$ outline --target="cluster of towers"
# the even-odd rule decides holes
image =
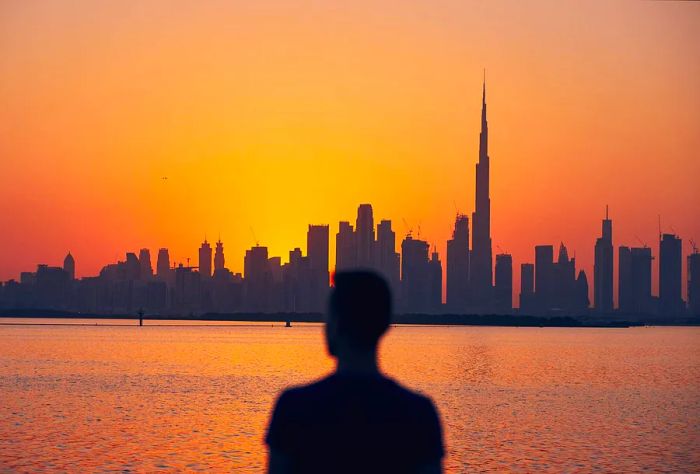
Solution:
[[[299,247],[290,251],[287,263],[282,264],[280,257],[269,256],[267,247],[256,245],[245,252],[243,274],[227,270],[223,244],[219,238],[214,249],[205,238],[199,249],[197,265],[184,264],[172,265],[167,248],[160,248],[154,273],[148,249],[126,254],[125,260],[105,266],[98,277],[75,280],[75,261],[69,252],[62,268],[40,265],[35,272],[22,272],[20,283],[11,281],[0,286],[0,306],[32,306],[71,308],[92,311],[132,311],[138,308],[154,311],[199,312],[323,312],[330,281],[329,225],[308,225],[306,256]],[[359,205],[354,226],[348,221],[340,221],[335,239],[336,251],[335,270],[370,269],[382,274],[391,286],[398,311],[405,313],[510,313],[513,309],[513,258],[505,253],[492,256],[487,107],[484,81],[478,159],[476,166],[475,209],[471,216],[471,236],[469,215],[456,215],[452,237],[447,243],[446,266],[446,303],[442,303],[443,267],[437,251],[409,232],[400,244],[400,253],[396,252],[396,236],[390,220],[382,220],[375,226],[372,205]],[[593,313],[609,317],[612,313],[675,318],[685,315],[686,305],[682,298],[682,240],[673,234],[661,234],[659,252],[659,296],[652,296],[652,253],[649,247],[632,248],[624,246],[618,247],[618,308],[614,307],[614,260],[613,227],[606,208],[601,235],[596,241],[593,277]],[[576,271],[576,260],[561,243],[556,260],[554,245],[535,246],[535,262],[520,264],[520,312],[524,314],[561,314],[581,316],[590,314],[589,282],[585,271]],[[688,307],[692,315],[700,315],[700,253],[695,250],[688,258]]]

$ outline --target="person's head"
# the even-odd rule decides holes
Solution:
[[[326,326],[326,336],[329,353],[335,357],[341,356],[348,351],[359,352],[375,352],[380,339],[389,327],[392,310],[391,293],[387,283],[382,277],[371,271],[345,271],[336,273],[334,279],[334,286],[330,293]]]

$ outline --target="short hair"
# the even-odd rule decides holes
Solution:
[[[392,311],[391,292],[387,283],[381,276],[371,271],[344,271],[334,274],[334,286],[329,297],[329,317],[333,317],[336,321],[339,334],[347,337],[353,344],[363,348],[371,348],[376,346],[379,340],[389,327]]]

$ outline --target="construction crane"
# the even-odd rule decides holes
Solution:
[[[412,237],[412,234],[413,230],[411,226],[408,223],[405,218],[402,217],[402,219],[403,223],[407,230],[406,238],[407,237]]]
[[[642,244],[643,248],[648,248],[648,245],[643,241],[638,237],[640,236],[635,235],[635,237],[640,244]]]

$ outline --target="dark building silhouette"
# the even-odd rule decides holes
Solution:
[[[375,234],[374,229],[373,211],[370,204],[361,204],[358,209],[356,224],[355,238],[356,246],[356,267],[363,268],[372,269],[376,267],[374,257]]]
[[[447,307],[449,311],[457,313],[466,313],[469,305],[469,258],[470,254],[469,245],[469,221],[466,215],[459,214],[456,216],[452,239],[447,241],[446,298]]]
[[[682,278],[682,240],[674,234],[663,234],[660,241],[659,262],[659,308],[660,316],[669,318],[682,314],[683,310],[682,290],[681,286]]]
[[[200,278],[205,281],[210,279],[212,275],[212,249],[210,245],[207,241],[205,236],[205,238],[199,249],[198,256],[198,263]]]
[[[530,263],[523,263],[521,266],[521,271],[519,305],[520,313],[532,313],[535,309],[535,294],[534,290],[535,286],[535,266]]]
[[[199,273],[194,271],[193,267],[186,267],[180,264],[175,270],[174,304],[177,309],[184,312],[196,312],[200,307],[200,299],[201,281]]]
[[[401,306],[405,312],[424,313],[430,310],[429,294],[430,290],[430,277],[428,253],[429,251],[429,246],[427,242],[420,240],[414,239],[409,234],[403,241],[401,246],[402,252],[401,278],[402,282]]]
[[[377,227],[376,255],[376,264],[377,270],[386,280],[392,290],[392,294],[396,294],[400,288],[400,254],[396,252],[395,233],[392,229],[392,224],[390,220],[381,220]]]
[[[700,254],[697,250],[697,248],[693,248],[693,253],[690,254],[687,259],[687,266],[688,280],[687,289],[688,307],[691,314],[696,317],[700,317]]]
[[[268,259],[268,248],[257,245],[246,251],[244,262],[244,301],[246,310],[254,312],[266,312],[270,306],[268,301],[273,282]]]
[[[575,258],[569,258],[567,249],[563,243],[560,243],[559,252],[557,262],[553,264],[553,299],[552,304],[553,308],[569,314],[577,311],[575,297],[576,283]]]
[[[214,272],[220,271],[225,269],[225,262],[224,249],[223,244],[220,239],[216,243],[215,253],[214,258]]]
[[[490,214],[489,177],[488,132],[485,93],[485,82],[484,80],[482,104],[481,129],[479,147],[479,160],[476,166],[476,191],[475,210],[472,216],[472,249],[470,257],[470,287],[472,294],[472,302],[477,308],[486,309],[491,305],[493,280],[492,273],[492,247],[490,231]]]
[[[610,313],[613,309],[613,252],[612,229],[612,222],[608,216],[608,210],[606,205],[606,216],[602,223],[602,236],[598,238],[595,245],[594,268],[594,307],[597,313]]]
[[[433,251],[428,266],[428,310],[432,312],[440,312],[442,307],[442,276],[443,274],[442,265],[437,251]]]
[[[553,260],[553,246],[549,245],[541,245],[535,247],[535,303],[536,311],[541,312],[549,311],[553,306],[554,280],[555,276]]]
[[[67,273],[70,280],[75,280],[75,261],[73,257],[69,251],[64,259],[63,270]]]
[[[327,294],[329,287],[329,225],[309,225],[307,235],[307,253],[309,261],[309,272],[310,300],[309,311],[316,312],[322,312],[325,306]]]
[[[370,204],[361,204],[358,208],[355,229],[348,221],[341,221],[336,236],[336,271],[364,269],[370,269],[376,271],[386,278],[392,289],[399,293],[400,283],[400,256],[396,251],[396,238],[390,220],[383,220],[377,225],[375,237],[373,210]]]
[[[622,245],[618,250],[618,307],[620,312],[628,314],[642,315],[651,313],[653,309],[653,301],[651,292],[652,284],[652,256],[650,248],[630,248]]]
[[[157,262],[157,277],[164,281],[169,281],[170,269],[171,267],[170,262],[169,253],[167,248],[160,248],[158,253]]]
[[[346,221],[341,221],[339,224],[339,230],[336,236],[336,271],[348,270],[356,267],[357,265],[355,237],[354,229],[350,223]]]
[[[581,315],[587,314],[590,305],[589,294],[589,288],[587,276],[585,271],[581,270],[578,275],[576,282],[576,295],[575,293],[576,301],[575,303],[578,310]]]
[[[494,309],[500,313],[510,313],[512,309],[513,274],[512,267],[512,256],[509,254],[497,254],[495,262],[495,282],[494,295],[495,299]]]
[[[149,249],[143,247],[139,252],[140,274],[142,279],[147,280],[151,279],[153,276],[153,270],[151,262],[150,253]]]

